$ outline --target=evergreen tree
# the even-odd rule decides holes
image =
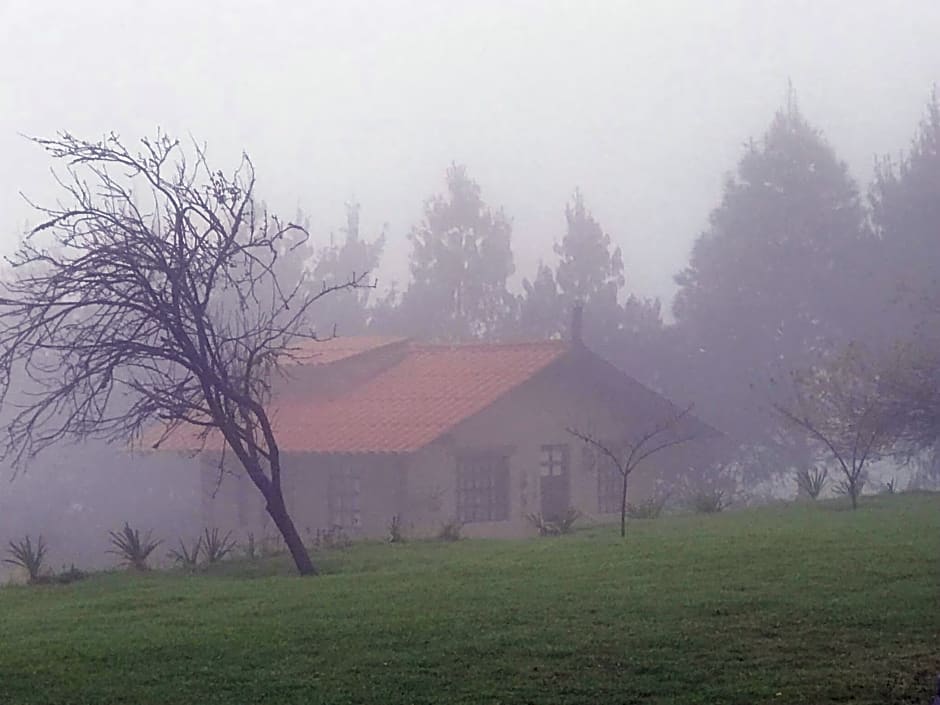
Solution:
[[[883,295],[890,306],[890,337],[905,339],[911,337],[926,318],[940,313],[940,99],[934,89],[928,102],[926,114],[919,127],[908,153],[897,162],[887,158],[878,163],[871,193],[872,216],[882,247],[879,259],[885,285]]]
[[[447,194],[431,197],[426,203],[423,221],[413,228],[409,236],[413,248],[410,265],[412,280],[402,298],[399,312],[400,330],[416,336],[446,340],[462,340],[486,338],[499,334],[513,314],[514,298],[507,289],[507,281],[514,271],[511,243],[511,223],[502,210],[492,210],[483,202],[479,185],[471,179],[464,166],[454,164],[447,171]]]
[[[765,409],[770,379],[807,365],[817,353],[852,339],[861,329],[863,291],[868,286],[861,256],[871,242],[856,185],[823,136],[803,118],[791,93],[785,107],[777,113],[761,142],[750,141],[734,175],[728,178],[721,204],[711,214],[709,228],[696,240],[689,265],[675,278],[680,287],[673,306],[680,337],[686,344],[686,356],[671,382],[692,392],[702,408],[718,411],[715,420],[725,430],[742,434],[756,433],[771,419],[757,411]]]
[[[658,347],[661,341],[662,323],[658,301],[647,301],[631,295],[621,304],[625,281],[622,253],[590,211],[580,190],[576,190],[565,210],[566,222],[565,236],[553,248],[560,259],[555,272],[543,264],[539,266],[535,279],[523,281],[524,294],[520,302],[519,333],[534,338],[565,338],[568,334],[574,305],[583,304],[585,313],[584,342],[595,351],[646,383],[653,384],[660,375]]]
[[[313,286],[331,287],[369,272],[370,283],[375,281],[374,273],[378,268],[385,245],[384,232],[373,242],[363,240],[360,235],[360,204],[349,203],[346,210],[346,224],[342,232],[344,237],[338,242],[331,236],[329,245],[317,254],[309,279]],[[317,312],[318,327],[325,332],[335,330],[338,335],[352,335],[364,333],[370,317],[369,302],[374,289],[363,287],[342,292],[328,299]]]
[[[524,294],[520,303],[520,331],[529,336],[549,338],[567,335],[572,311],[575,305],[582,305],[588,313],[592,323],[589,331],[609,333],[619,328],[622,311],[618,299],[625,282],[621,250],[617,247],[611,251],[611,239],[587,207],[581,190],[575,190],[572,200],[565,207],[566,230],[562,239],[553,246],[559,261],[554,272],[544,264],[540,264],[535,280],[523,280]]]
[[[561,242],[555,245],[555,252],[560,258],[556,274],[559,293],[569,301],[579,301],[596,306],[616,302],[619,293],[625,283],[622,255],[619,247],[611,251],[611,239],[588,209],[581,191],[577,189],[565,211],[567,226],[566,233]]]
[[[517,329],[519,335],[533,340],[559,338],[565,334],[565,306],[559,292],[554,273],[550,267],[540,262],[535,278],[531,281],[527,278],[523,280],[523,293],[519,300],[519,319]]]

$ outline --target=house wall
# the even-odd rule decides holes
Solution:
[[[509,520],[496,522],[474,522],[463,525],[464,536],[525,536],[535,532],[528,515],[541,513],[542,447],[549,444],[569,447],[570,505],[590,520],[609,521],[619,514],[604,514],[599,509],[597,467],[585,452],[585,445],[568,431],[573,428],[610,442],[630,438],[664,417],[665,409],[652,409],[644,397],[615,412],[600,397],[582,366],[589,363],[579,361],[553,366],[454,429],[451,433],[410,458],[406,472],[408,495],[403,514],[416,533],[432,533],[457,516],[457,460],[461,453],[492,450],[506,453],[509,463]],[[673,489],[688,472],[710,460],[715,450],[705,438],[656,453],[636,468],[628,482],[628,501],[639,502],[660,490]]]
[[[282,459],[282,486],[288,510],[298,530],[307,541],[319,533],[333,528],[329,503],[330,474],[337,471],[354,473],[359,485],[359,525],[341,527],[350,536],[384,536],[393,516],[400,513],[404,495],[402,462],[394,455],[343,455],[289,454]],[[220,483],[217,463],[208,457],[202,466],[202,494],[203,514],[208,525],[243,535],[252,532],[258,537],[277,534],[276,529],[266,512],[263,497],[244,472],[233,470],[224,474]]]
[[[460,454],[494,450],[508,457],[508,521],[466,523],[461,531],[467,536],[502,537],[531,535],[535,530],[528,516],[541,513],[542,446],[565,445],[569,452],[570,504],[589,520],[612,521],[619,513],[601,513],[598,502],[598,470],[585,451],[585,445],[568,431],[572,428],[612,443],[630,438],[665,418],[671,408],[661,398],[635,383],[613,389],[611,372],[593,356],[573,357],[549,367],[424,449],[410,455],[374,454],[352,455],[291,454],[284,458],[284,491],[288,507],[300,533],[310,536],[331,526],[328,498],[330,472],[340,467],[354,470],[359,476],[361,524],[349,534],[376,537],[385,536],[392,517],[399,514],[408,533],[415,536],[435,535],[445,523],[457,520],[457,464]],[[275,532],[264,510],[262,496],[246,477],[226,475],[214,499],[210,497],[219,473],[211,461],[204,468],[204,511],[211,525],[263,534]],[[661,452],[643,462],[629,477],[628,501],[639,502],[661,489],[672,490],[690,470],[707,464],[715,453],[714,441],[703,438]]]

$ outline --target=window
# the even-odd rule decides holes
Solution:
[[[546,445],[541,447],[541,475],[544,477],[553,477],[566,476],[568,473],[569,461],[569,450],[567,445]]]
[[[328,492],[329,515],[331,527],[352,528],[358,528],[361,524],[360,499],[360,480],[358,472],[349,468],[333,469],[329,475]]]
[[[457,519],[463,523],[508,520],[508,487],[509,481],[508,460],[505,455],[495,454],[475,454],[458,458],[457,467]]]

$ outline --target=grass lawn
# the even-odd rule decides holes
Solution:
[[[866,498],[856,513],[833,504],[772,507],[710,516],[682,516],[632,524],[625,541],[609,528],[588,529],[571,536],[514,542],[464,541],[457,543],[364,544],[320,556],[325,575],[308,580],[287,576],[285,562],[231,563],[212,576],[103,574],[68,586],[10,587],[0,590],[0,703],[80,704],[269,703],[741,703],[929,703],[934,673],[940,670],[940,494]]]

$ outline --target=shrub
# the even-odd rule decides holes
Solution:
[[[661,516],[669,499],[669,495],[665,493],[657,493],[636,504],[630,503],[627,504],[627,516],[632,519],[655,519]]]
[[[855,480],[854,486],[846,479],[839,481],[835,487],[835,490],[837,494],[846,496],[850,498],[857,498],[861,495],[866,482],[865,478],[860,477]]]
[[[565,513],[557,517],[553,517],[549,519],[544,518],[540,513],[527,515],[527,519],[537,530],[540,536],[554,536],[572,533],[574,529],[574,524],[581,516],[580,512],[573,508],[569,508]]]
[[[147,562],[150,555],[162,542],[161,540],[152,540],[149,530],[142,540],[138,530],[132,529],[126,521],[124,526],[120,532],[109,531],[110,539],[113,548],[108,552],[119,556],[125,565],[140,571],[150,570]]]
[[[713,488],[707,489],[703,488],[693,492],[688,499],[688,505],[694,512],[699,513],[708,514],[721,512],[730,505],[724,490],[717,488]]]
[[[261,540],[259,554],[260,557],[272,557],[282,555],[286,552],[286,547],[281,536],[277,534],[275,535],[265,535]]]
[[[893,477],[884,483],[884,492],[887,494],[895,494],[899,491],[897,482],[896,478]]]
[[[31,539],[28,535],[18,542],[9,541],[9,558],[4,559],[5,563],[20,567],[27,571],[29,583],[35,583],[40,582],[42,577],[41,573],[46,553],[46,545],[41,535],[38,538],[36,545],[32,544]]]
[[[188,546],[181,538],[179,541],[179,549],[170,550],[167,555],[183,568],[193,573],[197,569],[202,548],[202,537],[198,537],[196,541]]]
[[[312,536],[312,543],[315,548],[324,550],[341,549],[347,548],[352,545],[352,540],[342,527],[338,526],[334,526],[328,529],[317,529]]]
[[[207,563],[211,565],[217,563],[226,557],[235,548],[236,543],[232,536],[230,531],[222,535],[218,528],[206,528],[203,535],[204,551]]]
[[[462,523],[455,519],[443,524],[440,529],[437,535],[438,540],[446,542],[453,542],[461,539],[462,527]]]
[[[796,478],[799,489],[806,493],[811,499],[816,500],[820,496],[828,481],[828,468],[818,468],[814,467],[810,469],[804,469],[796,471]]]
[[[244,555],[247,560],[253,562],[259,558],[259,548],[256,542],[255,536],[253,532],[248,532],[245,545],[244,546]]]
[[[72,564],[69,569],[61,571],[61,572],[54,576],[54,582],[61,584],[68,584],[82,580],[87,577],[87,573],[77,568]]]
[[[390,543],[404,543],[405,541],[401,516],[397,514],[391,518],[388,528],[388,532],[387,541]]]

